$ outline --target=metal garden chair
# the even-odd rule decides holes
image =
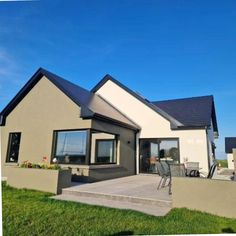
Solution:
[[[156,165],[157,171],[159,174],[161,178],[161,179],[158,185],[157,189],[161,189],[160,188],[165,186],[167,179],[170,178],[170,173],[168,164],[165,162],[157,162]]]

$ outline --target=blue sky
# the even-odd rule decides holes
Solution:
[[[225,136],[236,136],[236,111],[234,107],[236,96],[236,1],[198,0],[118,0],[57,1],[14,2],[0,2],[0,108],[1,110],[39,67],[43,67],[76,83],[88,89],[92,88],[107,72],[135,91],[137,91],[150,100],[160,100],[213,94],[215,99],[220,138],[217,142],[218,157],[223,157]]]

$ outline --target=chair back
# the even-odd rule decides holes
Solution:
[[[166,176],[165,175],[165,172],[163,167],[160,162],[156,162],[155,164],[155,168],[157,169],[158,174],[162,177]]]
[[[169,176],[170,174],[170,169],[169,165],[166,161],[162,161],[160,162],[164,170],[166,176]]]
[[[186,175],[185,167],[184,164],[169,164],[170,169],[170,173],[171,177],[185,177]]]
[[[217,165],[215,162],[210,168],[207,178],[211,179],[213,176],[215,172]]]

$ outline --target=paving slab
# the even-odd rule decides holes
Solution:
[[[171,195],[168,194],[169,189],[167,187],[157,190],[157,187],[160,180],[160,177],[156,175],[137,175],[120,178],[92,183],[81,184],[80,182],[77,186],[74,182],[72,187],[67,188],[63,189],[62,194],[54,197],[55,199],[73,201],[85,203],[94,205],[98,205],[116,208],[125,209],[130,209],[140,211],[149,214],[158,216],[166,214],[171,208],[172,203],[171,199]]]

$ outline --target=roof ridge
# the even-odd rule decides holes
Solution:
[[[40,71],[46,72],[46,74],[50,74],[55,77],[57,77],[62,80],[71,84],[80,88],[80,89],[84,89],[83,90],[88,92],[91,93],[90,90],[86,89],[87,88],[82,87],[79,85],[70,81],[71,80],[68,80],[60,76],[45,69],[40,67]]]
[[[189,97],[181,98],[169,99],[165,100],[153,101],[151,101],[151,103],[162,102],[176,101],[185,100],[196,99],[209,97],[214,98],[214,96],[212,95],[204,95],[200,96]]]

